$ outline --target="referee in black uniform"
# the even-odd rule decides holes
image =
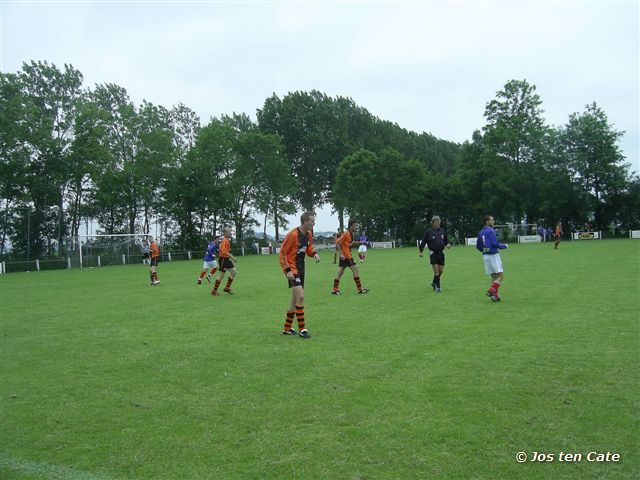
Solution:
[[[426,230],[422,239],[419,245],[419,256],[423,258],[425,245],[429,248],[430,260],[434,275],[431,285],[435,293],[441,293],[441,287],[440,279],[444,269],[445,261],[444,248],[451,248],[446,232],[441,226],[441,218],[435,215],[431,220],[431,227]]]

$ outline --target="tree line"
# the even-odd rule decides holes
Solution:
[[[256,122],[243,112],[213,117],[204,125],[192,109],[180,103],[169,109],[146,101],[136,106],[122,86],[107,83],[84,88],[82,73],[69,64],[61,69],[45,61],[31,61],[14,73],[0,73],[0,258],[65,256],[64,239],[79,234],[83,225],[98,225],[98,233],[149,233],[151,225],[159,225],[166,242],[183,249],[200,248],[206,238],[226,224],[234,227],[238,241],[259,225],[273,225],[278,239],[287,227],[286,215],[328,204],[336,210],[340,227],[348,216],[357,216],[372,237],[410,240],[418,236],[431,215],[440,214],[448,228],[475,234],[483,214],[489,212],[501,223],[513,222],[581,224],[590,221],[601,230],[613,224],[626,229],[640,226],[640,181],[631,173],[617,142],[624,133],[614,130],[602,108],[591,102],[582,113],[571,113],[566,124],[557,128],[544,123],[541,98],[526,80],[510,80],[485,107],[486,124],[472,133],[472,139],[461,144],[404,129],[397,124],[377,118],[349,98],[329,96],[316,90],[290,92],[281,98],[273,93],[256,112]]]

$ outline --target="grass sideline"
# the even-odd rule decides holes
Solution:
[[[556,252],[551,244],[515,245],[503,253],[505,276],[501,303],[494,304],[483,294],[489,285],[479,253],[470,246],[448,250],[441,295],[431,292],[428,258],[418,259],[417,249],[373,250],[361,268],[362,284],[372,292],[358,296],[349,272],[342,279],[343,297],[329,296],[336,268],[326,252],[318,265],[307,259],[306,318],[312,340],[280,336],[289,293],[275,256],[240,257],[234,296],[211,297],[208,287],[194,285],[202,261],[160,263],[158,287],[149,287],[147,267],[137,266],[0,275],[0,479],[272,479],[555,478],[639,478],[638,442],[640,267],[640,243],[628,240],[563,242]],[[516,462],[516,453],[555,453],[554,462]],[[620,462],[596,463],[585,459],[589,451],[620,453]],[[558,452],[583,453],[582,462],[559,462]]]

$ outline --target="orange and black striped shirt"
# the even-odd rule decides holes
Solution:
[[[312,232],[308,231],[305,236],[298,227],[289,231],[285,237],[281,247],[279,256],[280,264],[285,274],[290,271],[298,275],[304,275],[305,263],[305,255],[313,257],[316,253],[313,248],[313,241]]]
[[[158,245],[155,241],[150,244],[149,252],[150,250],[150,256],[152,259],[157,257],[160,256],[160,250]]]
[[[350,230],[346,230],[340,237],[337,242],[340,246],[341,257],[342,255],[346,259],[352,259],[351,249],[352,237]]]
[[[228,258],[230,257],[230,253],[231,245],[230,241],[228,238],[224,237],[221,242],[220,244],[219,255],[218,253],[219,258]]]

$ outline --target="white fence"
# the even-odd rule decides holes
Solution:
[[[394,241],[391,241],[387,242],[371,242],[371,248],[395,248],[395,243]]]
[[[318,243],[314,242],[313,246],[316,251],[331,250],[335,250],[335,243],[331,244],[332,243]]]
[[[541,236],[537,235],[518,235],[518,243],[538,243],[542,242]],[[477,241],[477,237],[471,237],[473,238],[465,237],[465,245],[470,246],[476,246]]]
[[[640,239],[640,230],[631,230],[629,233],[629,238],[632,239]]]
[[[539,235],[519,235],[518,238],[518,243],[538,243],[542,242],[541,236]]]

